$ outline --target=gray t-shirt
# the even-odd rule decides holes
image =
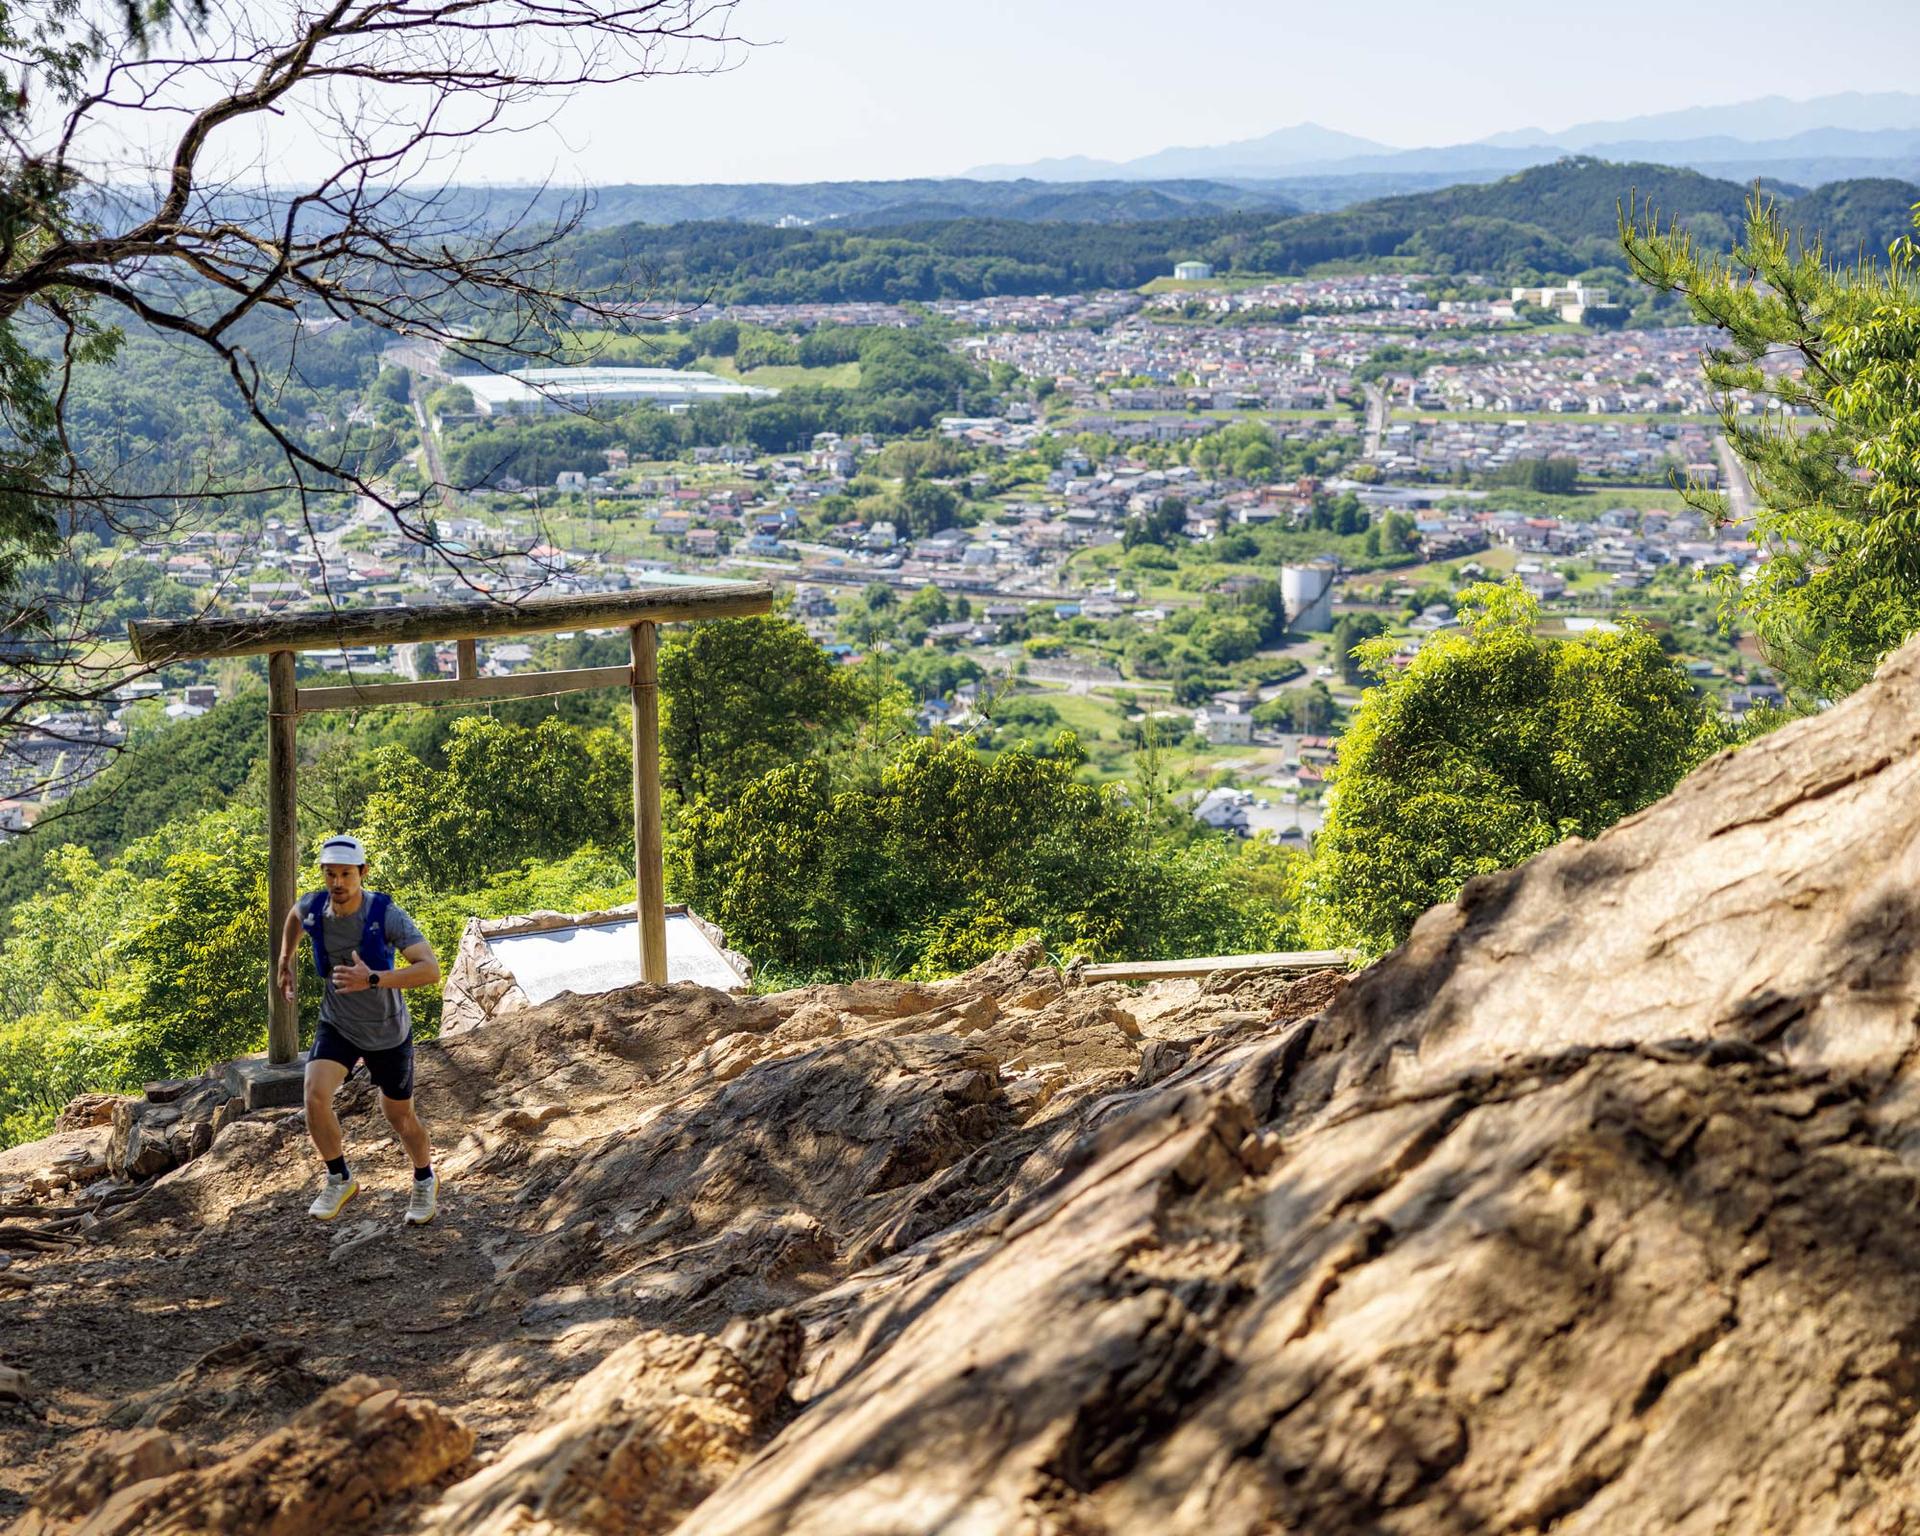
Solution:
[[[345,993],[339,992],[328,975],[319,1017],[360,1050],[381,1050],[400,1046],[410,1036],[410,1019],[403,991],[385,987]],[[351,963],[352,954],[360,948],[366,917],[364,904],[373,896],[368,891],[362,895],[362,905],[346,916],[334,916],[329,909],[322,921],[322,935],[329,966]],[[389,971],[406,964],[401,953],[405,948],[425,941],[425,935],[397,902],[388,904],[383,932],[394,956]],[[324,891],[300,898],[300,917],[305,920],[315,902],[327,903]],[[372,965],[373,956],[361,956]]]

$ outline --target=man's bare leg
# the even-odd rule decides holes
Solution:
[[[380,1098],[384,1114],[406,1149],[416,1170],[430,1166],[431,1154],[429,1137],[415,1110],[411,1099],[400,1100],[390,1099],[383,1093]]]
[[[414,1169],[405,1221],[408,1226],[424,1225],[432,1220],[437,1211],[437,1177],[431,1170],[431,1150],[427,1132],[415,1112],[411,1098],[398,1100],[389,1098],[382,1092],[381,1101],[383,1112],[408,1152]]]
[[[328,1164],[327,1181],[308,1212],[317,1219],[330,1220],[336,1218],[357,1189],[342,1160],[342,1136],[332,1102],[335,1093],[347,1077],[347,1069],[337,1061],[309,1059],[305,1074],[305,1107],[309,1136],[317,1152]]]
[[[321,1059],[307,1061],[304,1082],[306,1121],[310,1139],[323,1161],[331,1161],[340,1157],[342,1152],[342,1133],[333,1108],[333,1098],[348,1076],[347,1068],[339,1062]]]

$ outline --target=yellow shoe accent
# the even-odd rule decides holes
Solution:
[[[414,1180],[405,1217],[405,1225],[423,1225],[431,1221],[437,1212],[437,1199],[438,1179],[436,1174],[424,1180]]]
[[[324,1187],[309,1208],[309,1215],[318,1220],[331,1221],[337,1218],[347,1203],[358,1191],[358,1182],[353,1179],[339,1180],[329,1176]]]

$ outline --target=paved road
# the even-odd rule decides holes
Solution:
[[[438,488],[439,498],[449,512],[458,511],[458,495],[448,480],[436,435],[420,400],[416,397],[411,403],[432,484]]]
[[[1376,384],[1368,383],[1361,385],[1367,401],[1367,421],[1364,446],[1364,456],[1369,459],[1379,457],[1388,414],[1387,400],[1384,391]]]
[[[1744,467],[1724,434],[1715,434],[1715,449],[1725,482],[1729,509],[1735,523],[1744,527],[1749,523],[1753,508],[1752,488]]]

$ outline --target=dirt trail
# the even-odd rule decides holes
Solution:
[[[297,1116],[246,1119],[73,1250],[15,1258],[0,1302],[0,1490],[12,1536],[151,1536],[190,1531],[342,1536],[898,1536],[910,1532],[1184,1536],[1699,1533],[1920,1536],[1920,719],[1920,641],[1844,704],[1704,766],[1671,796],[1590,843],[1569,841],[1425,914],[1403,949],[1360,975],[1153,990],[1079,985],[1018,952],[937,987],[875,982],[751,1000],[656,988],[554,1003],[421,1051],[422,1107],[442,1137],[448,1193],[440,1225],[398,1231],[406,1174],[362,1097],[348,1123],[368,1202],[334,1230],[303,1217],[314,1177]]]

